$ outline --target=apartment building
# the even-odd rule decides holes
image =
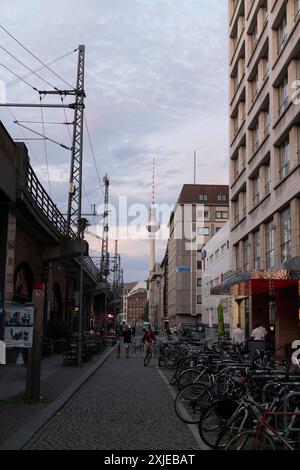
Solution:
[[[231,292],[234,297],[233,308],[234,320],[245,324],[247,334],[257,322],[263,322],[273,335],[274,343],[279,347],[298,338],[299,332],[300,225],[300,109],[298,92],[300,87],[300,38],[300,0],[229,0],[229,77],[230,109],[230,195],[232,263],[235,274],[231,280]]]
[[[228,221],[229,189],[227,185],[184,185],[169,222],[170,236],[168,243],[168,263],[167,278],[168,306],[167,310],[169,326],[193,324],[202,324],[202,275],[203,247],[216,232]]]
[[[216,337],[218,329],[218,308],[221,304],[223,308],[224,323],[227,331],[230,332],[232,329],[231,314],[231,296],[228,291],[223,289],[223,284],[229,275],[231,275],[230,258],[230,244],[229,240],[230,232],[230,224],[228,221],[211,239],[204,247],[205,253],[205,258],[203,262],[202,289],[202,322],[206,329],[207,334],[207,338]]]
[[[128,295],[131,290],[139,283],[135,282],[132,282],[130,283],[124,283],[123,288],[123,308],[122,317],[121,319],[122,323],[127,323],[127,305]]]
[[[141,282],[136,285],[127,295],[127,324],[130,326],[139,326],[143,325],[144,320],[143,319],[144,311],[147,301],[147,286],[146,282]]]

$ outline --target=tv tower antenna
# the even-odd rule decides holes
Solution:
[[[155,200],[155,157],[153,157],[152,166],[152,193],[151,206],[149,210],[149,221],[147,227],[146,227],[149,233],[150,250],[149,253],[149,273],[153,272],[155,265],[155,243],[156,233],[160,227],[159,223],[157,220],[157,212]]]

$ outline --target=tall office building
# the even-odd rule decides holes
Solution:
[[[262,322],[279,347],[298,338],[299,328],[300,230],[300,107],[299,103],[300,73],[300,0],[229,0],[229,77],[230,107],[230,187],[231,239],[233,272],[228,284],[234,297],[234,322],[240,321],[248,334],[257,322]]]
[[[202,263],[205,252],[204,244],[228,221],[229,187],[224,185],[188,185],[183,186],[181,193],[170,219],[170,237],[168,243],[168,278],[167,282],[168,296],[168,319],[170,328],[176,325],[200,325],[202,321]]]

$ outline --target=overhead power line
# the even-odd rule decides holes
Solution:
[[[23,44],[6,29],[0,24],[0,28],[14,40],[25,50],[34,58],[46,68],[53,74],[66,84],[73,89],[75,88],[65,80],[40,59],[33,53]]]
[[[38,92],[39,90],[24,79],[14,72],[8,67],[2,63],[0,61],[0,65],[23,82],[35,91],[37,91]]]
[[[101,180],[99,172],[96,161],[95,154],[93,147],[89,130],[87,120],[85,115],[84,114],[84,119],[87,131],[88,139],[91,150],[92,155],[94,164],[99,182],[101,189],[102,189],[103,197],[105,197],[104,191],[103,188],[103,184]]]
[[[59,61],[78,51],[78,48],[77,48],[69,52],[46,64],[48,66],[53,65]],[[7,84],[7,88],[12,86],[16,84],[19,80],[20,79],[15,79]],[[34,70],[35,73],[40,71],[44,69],[45,67],[46,66],[41,66]],[[29,74],[22,75],[21,79],[22,78],[27,78],[33,74],[31,73],[27,73]]]
[[[25,64],[14,55],[1,45],[0,44],[0,48],[3,50],[11,57],[19,63],[25,68],[31,72],[31,74],[33,74],[45,83],[51,87],[57,90],[57,88],[52,85],[52,84],[42,77],[37,73]]]

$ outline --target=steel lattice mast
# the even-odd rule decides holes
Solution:
[[[85,92],[84,91],[84,76],[85,54],[85,46],[80,44],[78,52],[78,60],[77,79],[75,99],[74,120],[74,124],[71,163],[69,185],[68,210],[67,222],[68,226],[68,235],[71,235],[72,231],[72,227],[77,227],[77,234],[79,237],[79,222],[81,218],[82,192],[82,166],[83,144],[84,105]]]
[[[108,220],[109,212],[108,208],[109,196],[109,189],[110,183],[107,174],[103,179],[105,188],[104,197],[104,202],[103,225],[102,247],[101,252],[101,260],[100,271],[101,275],[106,281],[109,274],[109,256],[108,247],[109,227]]]

